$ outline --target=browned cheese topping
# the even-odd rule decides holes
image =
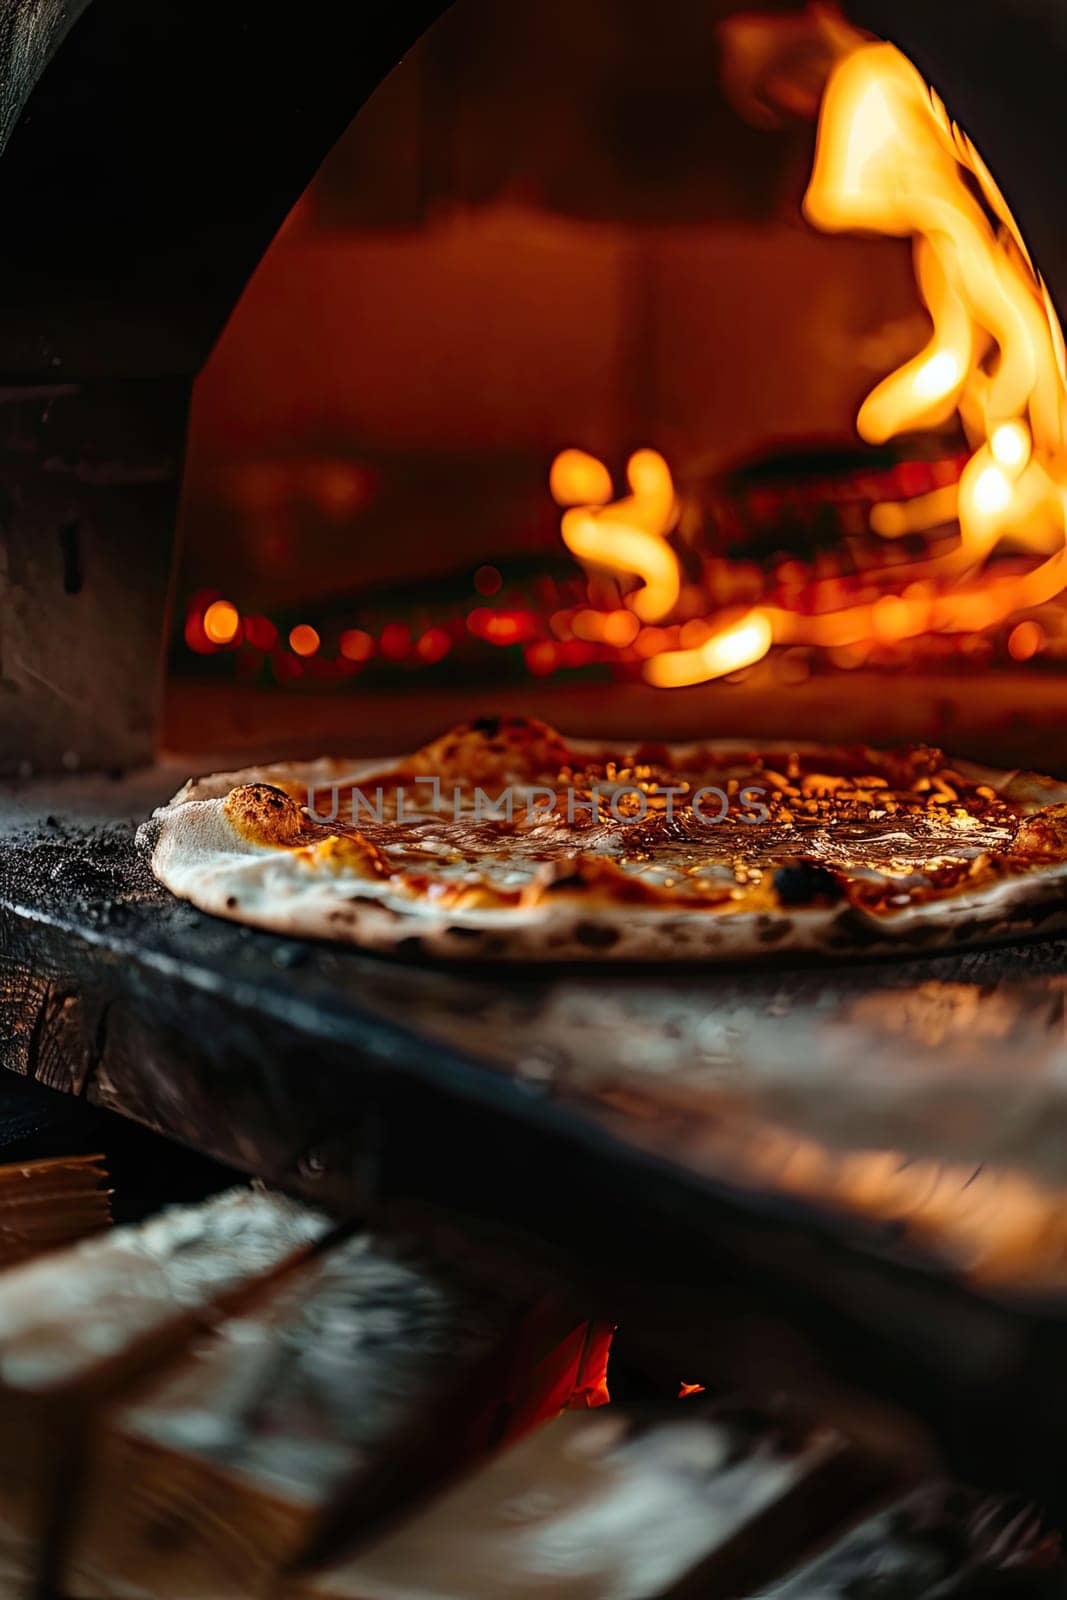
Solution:
[[[528,907],[555,896],[574,896],[594,905],[637,904],[737,911],[765,911],[848,901],[869,911],[890,912],[1067,856],[1067,805],[1048,805],[1027,816],[1042,781],[1019,774],[999,790],[952,767],[940,750],[920,746],[884,751],[857,745],[829,751],[692,748],[678,755],[658,744],[588,753],[539,722],[522,718],[490,718],[457,727],[401,764],[328,794],[258,783],[232,789],[224,806],[235,831],[251,843],[299,852],[309,871],[337,871],[386,884],[391,892],[450,909]]]

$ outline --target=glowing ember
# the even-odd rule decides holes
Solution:
[[[203,631],[212,644],[223,646],[229,644],[236,638],[240,625],[240,618],[237,608],[230,602],[223,600],[216,600],[207,607],[203,617]]]
[[[1052,600],[1067,586],[1067,388],[1062,331],[1043,282],[1035,270],[1011,213],[977,151],[909,61],[893,46],[856,37],[851,50],[841,40],[822,100],[813,172],[803,206],[808,220],[824,231],[860,230],[913,239],[917,285],[933,326],[928,346],[875,387],[858,411],[857,430],[863,439],[879,445],[902,433],[940,426],[958,415],[971,451],[957,482],[871,508],[870,529],[885,540],[957,525],[956,544],[909,565],[902,592],[868,593],[851,605],[841,584],[831,606],[770,604],[749,593],[747,610],[678,615],[683,570],[669,536],[680,520],[668,464],[653,451],[640,451],[628,464],[629,495],[615,501],[604,464],[578,450],[563,451],[551,468],[551,493],[563,507],[563,542],[592,574],[612,573],[624,590],[635,577],[641,586],[621,594],[624,607],[647,626],[629,642],[648,682],[669,688],[728,675],[758,661],[776,644],[846,651],[935,633],[978,633]],[[1010,655],[1028,660],[1045,642],[1039,624],[1023,620],[1010,635]],[[583,611],[579,637],[613,644],[609,613],[596,623]],[[1007,540],[1031,562],[992,572],[989,560]],[[889,565],[875,581],[893,582]]]
[[[379,642],[381,653],[387,660],[396,661],[404,660],[411,654],[412,646],[411,629],[403,623],[394,622],[388,624],[382,629]]]
[[[416,653],[422,661],[431,664],[441,660],[451,649],[451,640],[448,633],[440,627],[431,627],[417,640]]]
[[[289,638],[290,647],[295,654],[302,657],[310,657],[316,654],[320,646],[320,637],[317,631],[309,624],[299,624],[290,631]]]
[[[354,663],[361,663],[370,659],[374,652],[374,640],[370,634],[361,629],[348,629],[341,634],[339,642],[340,653],[343,658]]]
[[[1012,657],[1019,661],[1025,661],[1033,657],[1041,648],[1045,640],[1044,632],[1039,623],[1032,620],[1026,620],[1016,625],[1008,638],[1008,650]]]
[[[277,645],[278,631],[274,623],[266,616],[256,615],[244,618],[244,632],[246,640],[256,649],[266,652],[271,650]]]
[[[688,1398],[705,1392],[705,1386],[698,1383],[688,1383],[683,1381],[680,1385],[678,1399]]]

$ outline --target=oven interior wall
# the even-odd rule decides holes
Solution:
[[[864,473],[854,422],[862,396],[929,337],[907,239],[820,235],[803,221],[800,203],[811,169],[819,74],[807,44],[791,54],[785,109],[761,123],[731,74],[721,26],[736,17],[733,4],[669,0],[652,27],[636,0],[515,5],[504,19],[491,0],[459,0],[395,69],[332,152],[256,272],[196,385],[185,486],[164,748],[245,756],[312,753],[342,736],[369,752],[427,738],[474,707],[536,711],[575,733],[925,739],[983,759],[1067,769],[1058,711],[1067,628],[1057,619],[1043,661],[1016,670],[1006,631],[996,646],[977,636],[904,661],[898,690],[882,693],[880,660],[860,674],[855,659],[808,664],[769,659],[732,680],[664,694],[602,669],[540,673],[521,642],[465,660],[441,632],[484,607],[480,568],[504,586],[495,605],[550,615],[561,585],[585,581],[561,545],[558,510],[547,492],[547,468],[559,449],[576,444],[601,456],[620,482],[629,451],[653,445],[696,499],[738,466],[783,472],[832,454]],[[948,465],[964,444],[956,424],[903,441],[902,456]],[[215,599],[231,603],[246,629],[220,647],[204,639],[202,616]],[[796,551],[820,579],[835,576],[834,529]],[[314,659],[300,659],[287,644],[294,625],[314,628]],[[345,629],[375,656],[345,656]],[[767,556],[740,543],[728,546],[730,561]]]
[[[545,479],[553,454],[570,443],[595,451],[619,471],[630,449],[652,444],[690,481],[789,440],[851,445],[856,404],[877,377],[923,339],[924,324],[905,241],[822,238],[801,221],[799,203],[811,162],[813,126],[801,117],[778,128],[750,127],[723,94],[717,22],[732,8],[670,0],[652,30],[641,6],[595,0],[510,7],[505,21],[490,0],[460,0],[406,57],[339,142],[254,276],[196,386],[184,499],[177,627],[198,594],[224,595],[244,613],[263,613],[282,629],[361,598],[381,584],[421,586],[431,620],[435,584],[503,557],[558,563],[564,553]],[[205,667],[179,645],[172,658],[178,677]],[[173,744],[185,727],[176,711]]]

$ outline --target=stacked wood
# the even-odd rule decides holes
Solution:
[[[996,1594],[1034,1600],[1063,1575],[1058,1542],[1026,1503],[926,1479],[926,1455],[901,1453],[880,1430],[842,1432],[801,1419],[783,1404],[758,1409],[706,1398],[592,1410],[604,1404],[610,1328],[583,1320],[549,1275],[432,1227],[391,1235],[332,1228],[323,1216],[263,1189],[239,1189],[107,1234],[0,1275],[0,1594],[74,1600],[428,1600],[648,1600],[761,1595],[764,1600],[827,1600],[883,1591],[923,1600]]]
[[[100,1600],[111,1595],[213,1600],[270,1594],[280,1571],[332,1528],[369,1528],[507,1437],[530,1426],[597,1383],[603,1347],[561,1300],[492,1280],[471,1260],[447,1259],[372,1235],[358,1235],[322,1252],[107,1413],[96,1431],[87,1508],[62,1585],[70,1600]]]
[[[763,1600],[842,1600],[861,1595],[907,1596],[909,1600],[946,1600],[959,1596],[1035,1596],[1060,1566],[1060,1544],[1034,1508],[1017,1498],[984,1494],[945,1482],[931,1482],[861,1522],[821,1555],[767,1591]]]
[[[102,1155],[75,1155],[0,1166],[0,1268],[15,1265],[47,1250],[70,1244],[107,1228],[111,1221],[108,1176]]]
[[[566,1415],[532,1435],[378,1542],[326,1568],[292,1578],[285,1600],[489,1600],[601,1600],[617,1596],[638,1600],[680,1593],[713,1596],[746,1594],[804,1544],[834,1526],[872,1483],[871,1471],[832,1433],[789,1436],[767,1418],[741,1416],[690,1403],[644,1415],[623,1409]]]
[[[240,1188],[200,1205],[170,1208],[140,1225],[118,1228],[0,1275],[0,1546],[7,1546],[12,1564],[44,1578],[58,1556],[76,1504],[85,1431],[93,1407],[213,1323],[265,1278],[307,1253],[329,1230],[326,1219],[305,1207],[263,1190]]]

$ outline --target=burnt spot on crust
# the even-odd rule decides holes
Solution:
[[[886,938],[886,934],[869,915],[850,905],[837,914],[834,919],[832,931],[826,942],[836,948],[865,949],[882,943]]]
[[[363,895],[352,895],[347,898],[347,905],[355,910],[360,908],[381,918],[395,923],[403,919],[406,914],[371,896]],[[355,922],[359,919],[353,915],[352,921]]]
[[[543,892],[545,896],[579,890],[584,886],[585,880],[582,874],[577,871],[565,871],[562,875],[544,885]]]
[[[951,925],[940,919],[910,923],[903,929],[894,928],[890,920],[875,918],[853,905],[835,915],[832,929],[824,941],[827,947],[850,952],[918,948],[948,944],[951,938]]]
[[[1063,917],[1065,908],[1062,895],[1051,899],[1028,904],[1020,915],[1026,917],[1031,925],[1037,927],[1047,922],[1052,918]]]
[[[296,842],[300,835],[303,821],[301,811],[295,800],[283,790],[264,783],[253,783],[232,789],[224,802],[224,814],[236,831],[245,838],[256,844],[281,848]]]
[[[499,736],[501,728],[501,719],[497,717],[483,717],[471,722],[470,727],[472,731],[482,734],[491,740]]]
[[[773,875],[773,886],[781,906],[786,907],[835,904],[843,898],[843,889],[836,874],[825,866],[804,857],[777,867]]]
[[[620,934],[616,928],[605,924],[591,921],[581,921],[574,926],[573,934],[576,942],[588,948],[602,950],[611,948],[619,942]]]

